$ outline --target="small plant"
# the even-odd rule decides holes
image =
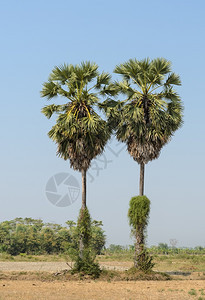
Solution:
[[[21,271],[20,273],[19,271],[19,275],[26,275],[28,273],[25,271]]]
[[[188,293],[189,295],[196,296],[197,294],[197,293],[195,289],[191,289]]]
[[[26,257],[27,256],[26,253],[20,253],[19,255],[22,257]]]

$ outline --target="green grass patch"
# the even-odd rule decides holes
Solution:
[[[195,289],[191,289],[188,293],[189,295],[196,296],[197,295],[197,291]]]
[[[9,254],[4,253],[0,253],[0,261],[5,261],[28,262],[26,261],[35,262],[59,262],[70,261],[70,260],[69,256],[64,254],[54,255],[28,255],[24,253],[22,253],[16,256],[13,256]]]

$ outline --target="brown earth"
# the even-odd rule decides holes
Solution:
[[[65,269],[69,269],[72,264],[70,261],[68,264],[65,262],[0,262],[0,271],[7,271],[5,272],[12,271],[37,271],[54,272],[58,272]],[[110,262],[104,262],[100,263],[101,267],[104,268],[111,270],[115,270],[122,271],[129,269],[133,264],[132,262],[121,262],[114,261]]]
[[[0,300],[23,300],[21,299],[29,300],[58,300],[71,299],[75,300],[79,299],[100,300],[110,299],[115,300],[122,300],[120,299],[129,300],[173,300],[205,299],[203,295],[203,289],[205,289],[205,281],[200,280],[196,281],[147,281],[125,282],[97,282],[93,281],[87,282],[80,281],[60,282],[56,281],[52,282],[30,281],[17,281],[0,280]],[[191,289],[198,295],[190,295]]]
[[[193,272],[191,276],[182,276],[183,280],[159,281],[130,281],[90,280],[88,279],[84,281],[78,280],[59,280],[58,275],[55,280],[50,281],[39,276],[45,272],[54,273],[62,270],[69,269],[68,265],[64,262],[0,262],[0,273],[7,276],[0,276],[0,300],[45,300],[49,299],[54,300],[75,299],[103,300],[105,299],[122,300],[120,299],[129,300],[185,300],[193,299],[198,300],[205,300],[205,285],[204,274],[199,272]],[[115,262],[104,262],[100,264],[107,269],[118,270],[123,271],[131,267],[132,263],[128,262]],[[38,272],[36,276],[29,275],[29,272]],[[25,280],[23,278],[25,273]]]

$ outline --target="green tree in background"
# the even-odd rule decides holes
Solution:
[[[71,248],[78,250],[79,238],[78,229],[75,222],[71,221],[67,221],[66,224],[68,227],[62,226],[58,224],[49,223],[45,223],[41,220],[37,220],[30,218],[29,223],[27,218],[17,218],[10,221],[5,221],[0,224],[0,253],[4,252],[13,255],[17,255],[21,253],[32,254],[57,254],[61,253],[64,254],[68,254]],[[91,225],[91,234],[90,239],[92,248],[94,252],[100,254],[104,248],[105,244],[105,235],[100,225],[101,221],[96,223],[92,222]],[[73,224],[70,226],[67,224]]]

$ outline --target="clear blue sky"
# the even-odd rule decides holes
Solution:
[[[60,172],[67,172],[75,176],[80,181],[80,174],[70,169],[69,163],[55,157],[56,147],[46,136],[53,122],[48,121],[40,112],[46,101],[40,97],[40,91],[53,67],[65,62],[75,64],[85,60],[94,61],[100,66],[100,70],[111,72],[116,65],[131,58],[164,57],[172,61],[174,71],[180,75],[183,85],[178,89],[185,106],[184,126],[175,135],[172,140],[162,151],[160,158],[146,166],[145,192],[152,202],[150,221],[148,229],[148,244],[168,243],[172,237],[178,240],[178,246],[205,246],[205,217],[205,198],[204,194],[205,178],[204,170],[205,166],[204,112],[205,108],[204,90],[205,50],[205,2],[201,0],[159,1],[119,1],[98,0],[84,1],[56,1],[50,0],[38,1],[9,1],[1,0],[0,29],[1,45],[0,49],[1,65],[1,107],[0,111],[1,133],[1,174],[0,221],[11,219],[17,217],[32,217],[63,224],[67,220],[76,220],[81,202],[80,197],[73,205],[63,208],[54,207],[45,197],[45,184],[51,176]],[[88,204],[93,218],[103,221],[108,243],[131,244],[127,215],[128,205],[131,196],[138,194],[139,167],[124,149],[117,158],[107,149],[104,155],[112,161],[97,177],[93,169],[95,180],[88,184]]]

